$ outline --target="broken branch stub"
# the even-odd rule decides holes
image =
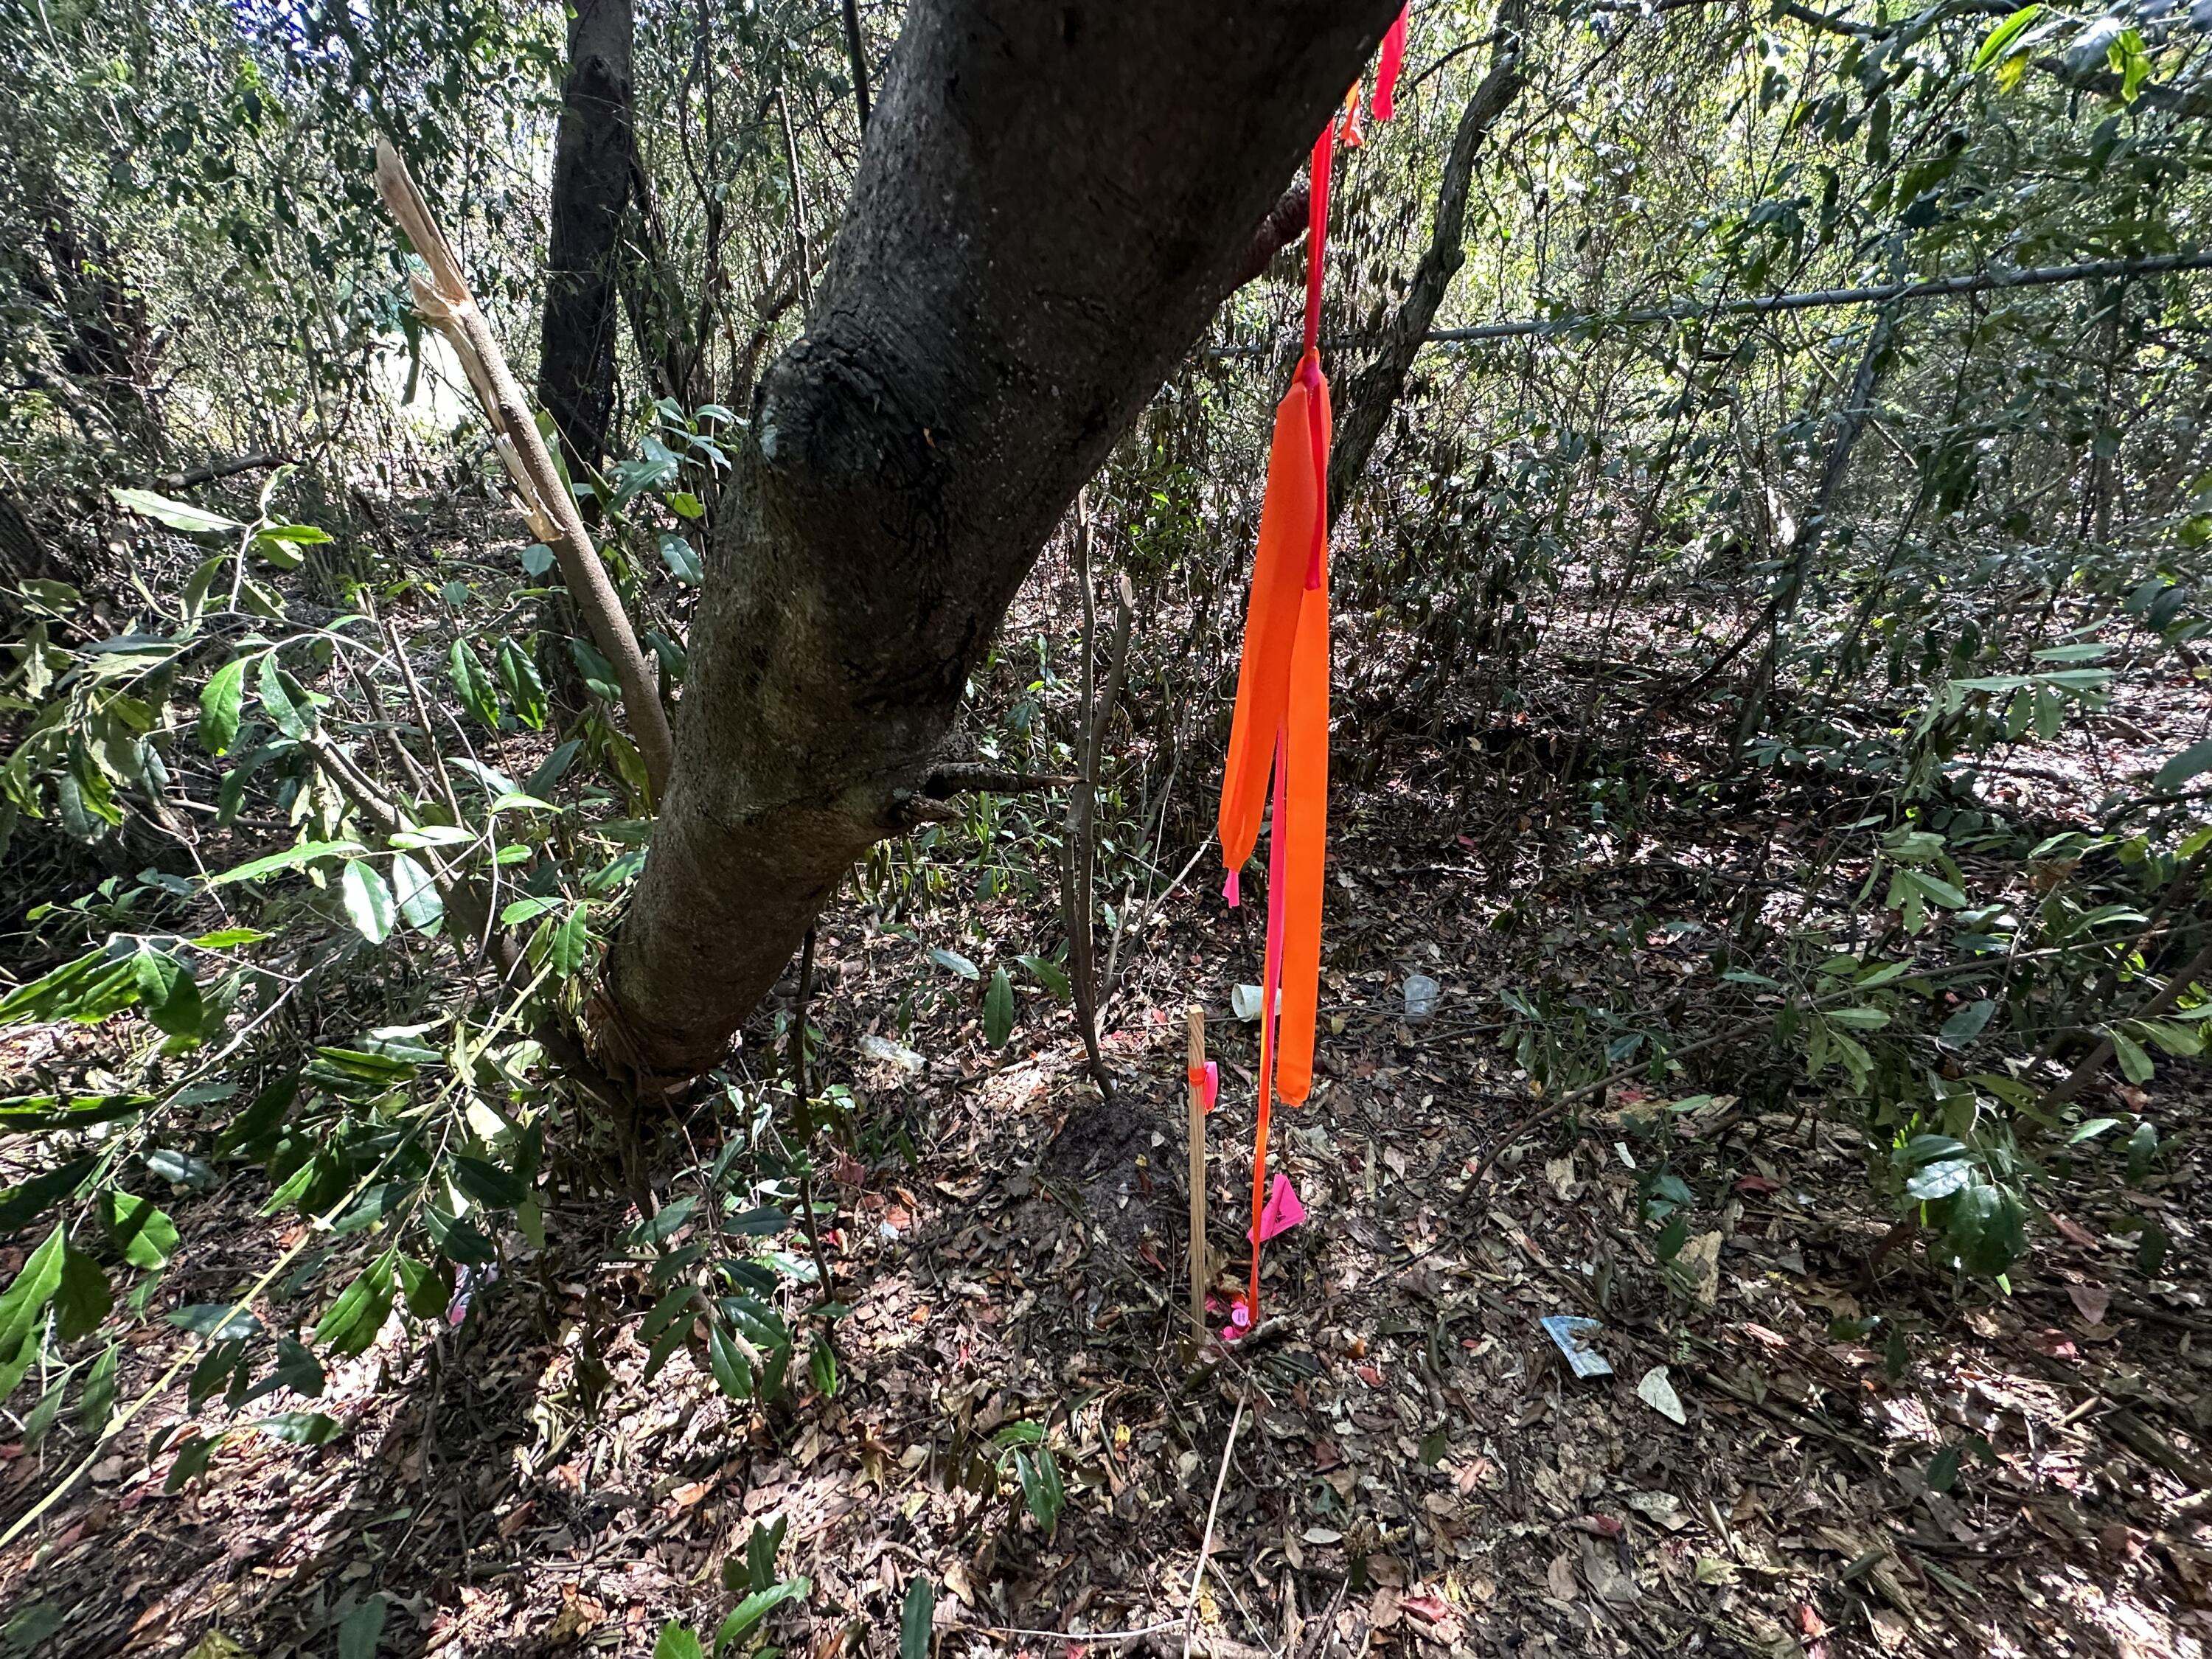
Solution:
[[[494,432],[495,444],[532,532],[554,552],[565,583],[585,617],[598,647],[616,669],[628,720],[656,801],[664,797],[672,760],[672,738],[657,684],[617,594],[526,400],[470,289],[459,261],[439,229],[417,185],[389,139],[379,138],[374,179],[379,194],[428,269],[409,276],[416,307],[454,350]]]

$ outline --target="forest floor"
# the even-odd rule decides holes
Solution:
[[[1142,965],[1107,1048],[1127,1110],[1103,1114],[1072,1040],[985,1063],[951,1030],[912,1034],[935,1061],[902,1091],[929,1133],[917,1167],[851,1168],[839,1270],[842,1388],[754,1414],[731,1407],[684,1352],[646,1387],[635,1328],[653,1298],[635,1269],[600,1266],[611,1206],[581,1194],[459,1330],[390,1329],[318,1402],[343,1429],[320,1448],[234,1441],[180,1493],[164,1492],[165,1466],[118,1451],[0,1566],[15,1638],[60,1613],[52,1653],[151,1651],[325,1653],[343,1610],[373,1590],[392,1598],[387,1646],[406,1653],[644,1652],[666,1616],[712,1622],[728,1604],[716,1571],[762,1516],[789,1517],[784,1564],[814,1586],[779,1630],[812,1655],[895,1652],[900,1596],[915,1572],[939,1583],[942,1652],[1114,1652],[1123,1631],[1176,1653],[1231,1421],[1241,1416],[1196,1605],[1197,1652],[1800,1652],[2191,1654],[2204,1643],[2212,1555],[2201,1496],[2212,1319],[2199,1291],[2142,1281],[2091,1200],[2062,1201],[2060,1231],[2004,1297],[1978,1304],[1898,1252],[1870,1286],[1861,1270],[1885,1223],[1856,1209],[1863,1168],[1811,1115],[1735,1115],[1723,1097],[1681,1124],[1705,1175],[1691,1284],[1663,1283],[1636,1214],[1635,1152],[1598,1110],[1468,1185],[1468,1165],[1533,1109],[1478,1017],[1499,946],[1466,878],[1372,842],[1345,848],[1339,866],[1383,929],[1376,954],[1424,966],[1447,986],[1439,1015],[1417,1028],[1389,1018],[1401,974],[1382,967],[1334,985],[1351,1018],[1313,1103],[1285,1115],[1279,1151],[1309,1213],[1268,1255],[1268,1331],[1247,1348],[1191,1350],[1181,1263],[1183,999],[1222,1008],[1239,941],[1217,902],[1164,918],[1178,951]],[[1051,1424],[1070,1498],[1055,1534],[946,1478],[979,1437],[1018,1419]],[[207,1301],[292,1242],[244,1178],[177,1214],[210,1248],[161,1296]],[[1249,1153],[1249,1039],[1215,1024],[1226,1081],[1213,1124],[1215,1245],[1232,1256]],[[874,1021],[860,920],[824,928],[831,1051]],[[1553,1313],[1597,1317],[1611,1378],[1574,1379],[1537,1321]],[[1836,1340],[1832,1322],[1907,1307],[1923,1317],[1905,1374],[1890,1376],[1878,1339]],[[2208,1220],[2188,1167],[2144,1184],[2187,1261]],[[5,1512],[20,1513],[64,1467],[30,1454],[0,1472]],[[1927,1476],[1940,1444],[1984,1442],[1941,1492]],[[1646,974],[1680,974],[1689,960],[1659,933],[1637,952]],[[1678,1424],[1638,1393],[1660,1366],[1681,1407]],[[175,1334],[149,1323],[136,1371],[151,1376]],[[1134,1132],[1102,1137],[1080,1127],[1102,1115]],[[1053,1145],[1081,1133],[1087,1170]]]
[[[2106,1194],[2054,1185],[2052,1223],[2008,1289],[1959,1285],[1888,1232],[1857,1150],[1814,1109],[1788,1056],[1719,1048],[1680,1079],[1681,1113],[1620,1087],[1513,1138],[1543,1108],[1499,1044],[1499,991],[1534,970],[1707,994],[1713,970],[1691,924],[1725,916],[1753,872],[1863,808],[1766,795],[1664,824],[1603,857],[1562,858],[1503,781],[1455,832],[1406,834],[1383,786],[1335,842],[1321,1081],[1310,1104],[1279,1115],[1274,1164],[1293,1176],[1308,1218],[1269,1247],[1263,1329],[1238,1346],[1191,1340],[1184,1256],[1184,1009],[1203,1005],[1224,1085],[1212,1126],[1211,1236],[1229,1285],[1243,1269],[1254,1042],[1227,1009],[1254,943],[1206,886],[1184,889],[1148,920],[1107,1021],[1116,1103],[1103,1105],[1062,1013],[987,1050],[967,1005],[945,1005],[874,1060],[916,945],[848,905],[823,919],[816,1014],[831,1074],[911,1127],[915,1155],[839,1164],[840,1387],[741,1407],[683,1349],[647,1383],[638,1330],[655,1293],[612,1242],[635,1216],[580,1169],[556,1180],[542,1252],[508,1238],[507,1272],[453,1324],[392,1323],[313,1403],[341,1425],[323,1445],[240,1436],[172,1492],[181,1389],[165,1395],[0,1564],[0,1652],[327,1655],[364,1597],[388,1598],[381,1651],[412,1655],[646,1654],[670,1617],[708,1632],[732,1602],[719,1573],[762,1519],[788,1520],[780,1567],[811,1584],[770,1626],[787,1653],[894,1655],[902,1595],[918,1574],[937,1584],[938,1653],[1068,1659],[1135,1650],[1231,1659],[1559,1653],[2200,1655],[2212,1632],[2212,1321],[2200,1268],[2212,1204],[2188,1139],[2127,1196],[2163,1218],[2172,1247],[2164,1277],[2146,1276]],[[195,1248],[159,1285],[157,1307],[215,1301],[300,1240],[295,1222],[263,1218],[258,1173],[171,1206]],[[1046,1427],[1068,1496],[1048,1535],[1011,1491],[962,1484],[994,1431],[1022,1420]],[[0,1445],[0,1523],[21,1515],[72,1467],[66,1434]],[[1694,1193],[1683,1255],[1662,1268],[1639,1212],[1639,1178],[1662,1153]],[[109,1034],[44,1030],[15,1042],[8,1069],[88,1064]],[[133,1399],[177,1352],[178,1333],[150,1316],[132,1336],[118,1381]],[[1538,1321],[1586,1316],[1611,1376],[1577,1379]],[[1443,982],[1432,1018],[1401,1018],[1409,970]],[[697,1147],[733,1130],[707,1102],[677,1127]],[[1001,902],[1009,936],[1035,921]]]

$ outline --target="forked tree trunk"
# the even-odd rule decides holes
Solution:
[[[955,714],[965,680],[1049,532],[1243,272],[1255,228],[1374,47],[1401,0],[1126,0],[1044,6],[1030,0],[917,0],[908,12],[806,335],[763,377],[739,451],[691,644],[673,781],[595,1012],[603,1060],[642,1076],[684,1076],[716,1064],[732,1030],[776,977],[835,884],[869,844],[908,827],[902,814]]]
[[[550,201],[550,227],[538,399],[555,422],[572,469],[599,468],[605,448],[614,394],[620,244],[630,193],[633,105],[633,9],[631,0],[574,0]]]

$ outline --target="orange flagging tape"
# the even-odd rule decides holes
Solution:
[[[1311,157],[1304,354],[1277,410],[1217,827],[1228,872],[1224,896],[1235,904],[1237,872],[1251,856],[1272,792],[1267,950],[1263,975],[1253,1187],[1251,1277],[1224,1335],[1234,1339],[1259,1322],[1261,1243],[1270,1235],[1267,1156],[1272,1103],[1301,1103],[1310,1095],[1316,1034],[1327,820],[1331,644],[1328,583],[1328,462],[1332,435],[1328,384],[1320,367],[1318,337],[1332,159],[1337,141],[1358,144],[1359,88],[1357,83],[1316,143]],[[1371,108],[1377,122],[1390,119],[1405,50],[1406,18],[1402,13],[1384,40]]]

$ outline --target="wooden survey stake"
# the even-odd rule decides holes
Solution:
[[[1206,1231],[1206,1151],[1205,1023],[1202,1008],[1194,1004],[1188,1012],[1189,1251],[1191,1282],[1191,1312],[1195,1334],[1202,1339],[1206,1331],[1206,1296],[1207,1282]]]

